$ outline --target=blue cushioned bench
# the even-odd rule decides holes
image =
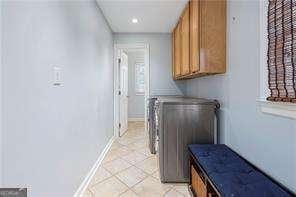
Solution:
[[[215,144],[203,145],[196,144],[192,145],[189,145],[190,159],[190,166],[194,165],[194,169],[200,178],[202,183],[193,183],[190,179],[190,185],[197,185],[195,191],[193,190],[194,195],[203,185],[206,190],[198,193],[202,194],[197,196],[204,196],[203,192],[207,194],[207,190],[211,190],[211,196],[240,197],[289,197],[294,195],[280,186],[265,175],[225,145]]]

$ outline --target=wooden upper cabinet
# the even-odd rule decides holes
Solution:
[[[226,69],[226,0],[190,0],[181,14],[179,22],[174,30],[173,37],[173,57],[174,79],[184,79],[198,77],[206,75],[225,73]]]
[[[174,78],[181,76],[181,49],[180,45],[181,45],[180,25],[178,24],[174,30],[173,36],[172,40],[173,38],[173,74]]]
[[[200,71],[209,74],[217,74],[226,72],[226,0],[213,0],[209,1],[201,0],[199,1],[200,11]]]
[[[189,2],[190,12],[190,69],[192,73],[195,73],[199,71],[199,52],[200,54],[199,47],[200,47],[199,42],[199,1],[191,1]]]
[[[175,28],[172,33],[172,66],[173,64],[172,71],[172,75],[175,80],[175,71],[176,73],[175,68],[175,64],[176,66],[175,59]]]
[[[190,27],[189,26],[190,15],[189,10],[189,5],[188,3],[184,10],[180,20],[181,24],[181,73],[182,75],[186,75],[190,74],[190,60],[189,47],[190,43],[189,34]]]

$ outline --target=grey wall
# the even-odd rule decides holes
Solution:
[[[174,82],[172,78],[172,72],[171,67],[172,69],[171,42],[171,34],[153,33],[144,34],[114,33],[114,43],[148,43],[150,46],[150,95],[165,94],[182,94],[185,90],[184,82]]]
[[[260,84],[259,77],[260,62],[259,55],[259,1],[228,1],[228,17],[227,21],[228,25],[227,29],[228,33],[227,42],[228,65],[226,74],[191,80],[187,81],[187,95],[194,96],[219,99],[222,105],[220,116],[221,142],[225,143],[260,168],[295,192],[296,192],[296,121],[288,119],[261,113],[260,109],[256,101],[259,97],[259,88]],[[231,20],[233,16],[237,19],[235,21]]]
[[[144,118],[144,94],[140,95],[136,94],[135,87],[135,63],[140,62],[145,62],[145,53],[140,51],[131,51],[127,53],[128,55],[128,85],[129,83],[128,90],[128,96],[129,94],[128,103],[128,118]]]
[[[103,16],[94,1],[56,1],[40,2],[4,1],[2,5],[2,61],[3,71],[1,76],[3,92],[3,182],[5,187],[28,187],[30,197],[72,196],[82,182],[113,134],[113,35]],[[60,66],[62,70],[62,86],[54,87],[52,81],[53,75],[52,66]]]

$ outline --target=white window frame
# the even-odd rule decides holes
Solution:
[[[145,88],[146,84],[144,84],[144,90],[143,92],[139,92],[137,88],[138,85],[137,84],[138,81],[137,80],[138,76],[136,75],[138,74],[137,70],[137,66],[139,65],[143,65],[145,70],[145,64],[144,62],[136,62],[134,66],[135,74],[134,72],[135,76],[135,84],[134,91],[135,89],[135,94],[140,96],[145,95]],[[147,71],[143,71],[145,72]]]
[[[268,1],[266,0],[262,0],[264,1],[260,1],[260,95],[258,101],[260,108],[263,113],[294,119],[296,119],[296,103],[278,102],[267,101],[266,98],[270,95],[270,91],[268,87],[268,81],[267,58],[268,39],[267,34],[268,36],[267,29],[267,19],[268,5]]]

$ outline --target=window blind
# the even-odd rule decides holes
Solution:
[[[269,0],[268,11],[268,50],[267,54],[268,72],[268,83],[270,91],[270,96],[266,99],[270,101],[295,102],[296,104],[296,70],[295,66],[296,60],[296,0]]]

